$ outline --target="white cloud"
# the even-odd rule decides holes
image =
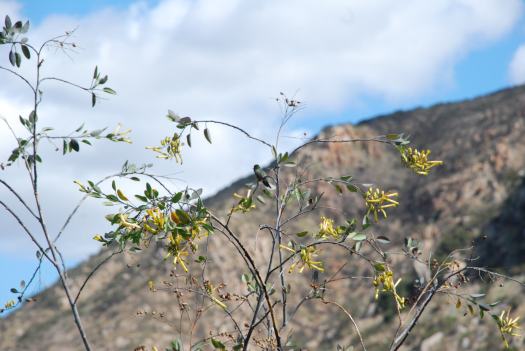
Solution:
[[[521,15],[524,5],[518,0],[385,1],[329,1],[299,0],[286,1],[188,0],[166,0],[153,7],[139,1],[125,10],[105,10],[80,17],[50,16],[30,32],[31,42],[36,43],[66,30],[78,27],[74,38],[80,45],[77,53],[68,57],[59,50],[48,50],[43,72],[88,85],[95,64],[111,77],[108,84],[120,94],[91,110],[89,97],[81,92],[50,82],[44,87],[45,97],[40,115],[41,124],[58,125],[62,132],[76,127],[84,120],[87,127],[112,126],[119,122],[133,129],[134,145],[129,147],[99,143],[82,153],[63,157],[48,150],[42,177],[44,184],[43,195],[51,209],[47,212],[57,228],[61,213],[72,206],[78,196],[71,182],[72,178],[91,179],[113,172],[127,159],[139,162],[149,162],[152,156],[143,147],[154,144],[174,127],[163,118],[168,108],[199,119],[211,118],[238,124],[257,136],[271,139],[279,122],[279,112],[272,98],[282,91],[292,94],[299,89],[299,98],[307,102],[308,108],[301,118],[313,118],[311,111],[324,114],[342,110],[365,94],[396,101],[409,100],[447,83],[456,62],[471,51],[499,39],[511,29]],[[271,156],[264,148],[226,129],[210,126],[214,142],[213,147],[194,137],[194,147],[186,152],[184,166],[180,168],[173,163],[159,163],[159,172],[173,173],[194,186],[204,186],[208,192],[213,192],[239,176],[249,174],[253,162],[264,163]],[[76,225],[83,230],[73,230],[62,243],[76,254],[95,250],[91,242],[91,228],[103,228],[102,211],[93,203]],[[25,87],[3,73],[0,88],[0,112],[16,123],[17,111],[27,105],[27,95],[21,95]],[[11,239],[11,244],[0,249],[3,253],[27,246],[23,239]],[[16,13],[20,7],[14,2],[1,2],[0,13]],[[13,145],[0,134],[0,156]],[[22,187],[11,171],[0,174]],[[6,52],[4,47],[0,52],[0,62],[5,62]]]
[[[525,83],[525,44],[519,47],[514,54],[509,67],[509,78],[511,83],[516,84],[520,84]]]

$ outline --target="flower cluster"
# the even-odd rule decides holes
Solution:
[[[163,230],[166,223],[166,219],[163,212],[161,212],[159,208],[153,208],[146,210],[146,214],[143,219],[143,226],[146,231],[154,235],[158,233]]]
[[[319,250],[316,249],[315,246],[303,247],[300,248],[299,252],[288,246],[280,245],[280,248],[284,249],[294,254],[299,254],[299,260],[293,263],[290,267],[288,271],[289,273],[293,273],[297,267],[299,273],[302,273],[306,267],[307,268],[319,271],[323,273],[324,269],[322,261],[315,260],[319,253]]]
[[[185,259],[189,254],[189,250],[193,253],[197,252],[198,246],[197,242],[204,236],[208,234],[210,230],[207,224],[208,220],[207,217],[203,218],[193,218],[183,211],[179,210],[170,213],[170,218],[176,226],[168,235],[168,243],[166,247],[167,253],[165,257],[166,258],[173,256],[173,265],[180,265],[188,273],[188,268]]]
[[[375,299],[377,300],[379,297],[379,293],[382,292],[391,293],[394,297],[397,305],[400,310],[405,307],[406,300],[397,293],[396,289],[398,285],[401,281],[400,277],[395,283],[394,280],[393,273],[389,268],[382,264],[376,264],[374,268],[375,268],[375,277],[373,281],[373,285],[375,288]]]
[[[509,343],[505,335],[512,336],[521,336],[515,331],[520,328],[519,321],[520,317],[512,318],[510,316],[510,311],[504,311],[498,316],[493,314],[493,318],[495,319],[503,341],[505,348],[509,348]]]
[[[373,189],[371,186],[363,195],[366,204],[367,210],[366,216],[373,214],[374,218],[376,222],[380,219],[378,215],[380,213],[387,219],[387,214],[385,209],[398,206],[399,202],[393,199],[398,196],[398,192],[390,192],[386,193],[382,190],[378,188]]]
[[[340,238],[343,231],[339,228],[334,227],[334,222],[332,219],[322,216],[321,217],[321,221],[319,227],[319,231],[317,235],[316,236],[317,239],[326,239],[331,238],[336,240]]]
[[[407,147],[399,147],[402,162],[416,173],[422,175],[428,175],[431,169],[436,166],[442,165],[444,161],[433,161],[427,160],[431,152],[430,150],[419,150],[415,148]]]
[[[172,137],[166,137],[160,141],[161,145],[162,146],[148,147],[145,148],[158,153],[157,158],[168,159],[175,159],[177,163],[183,164],[182,163],[181,147],[185,144],[181,142],[179,134],[175,133]]]
[[[103,236],[97,234],[94,239],[107,245],[116,240],[122,244],[129,240],[138,246],[142,245],[147,246],[152,239],[165,242],[166,255],[165,258],[173,257],[173,264],[181,266],[188,273],[188,268],[186,259],[191,253],[195,253],[198,248],[198,241],[213,230],[209,220],[209,216],[205,210],[196,211],[185,211],[181,209],[171,210],[166,209],[162,210],[158,207],[152,207],[133,217],[128,214],[121,213],[107,216],[107,218],[112,224],[119,225],[116,230]]]

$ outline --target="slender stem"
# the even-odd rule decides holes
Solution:
[[[74,83],[61,78],[55,77],[45,77],[40,80],[40,83],[50,80],[53,81],[57,81],[77,88],[89,92],[93,90],[93,88],[89,87],[91,88],[84,87],[80,85]]]
[[[4,70],[16,76],[22,80],[30,87],[33,92],[34,94],[36,90],[30,82],[24,77],[18,73],[17,72],[5,67],[1,66],[0,65],[0,70]]]
[[[15,219],[30,238],[33,242],[38,248],[41,253],[52,263],[53,263],[53,259],[49,256],[44,248],[39,242],[33,234],[27,227],[18,215],[8,206],[1,200],[0,201],[0,205],[2,205],[14,218]]]
[[[29,211],[31,215],[37,219],[38,219],[38,217],[34,212],[27,204],[19,194],[7,183],[4,180],[0,179],[0,183],[4,185],[9,191],[15,195],[22,205]]]
[[[359,328],[356,322],[350,312],[343,307],[343,306],[336,302],[332,301],[324,300],[323,298],[322,302],[326,304],[330,304],[334,305],[344,312],[351,321],[355,328],[359,338],[362,347],[364,351],[366,351],[366,347],[364,342]]]
[[[50,252],[52,260],[50,260],[58,274],[64,291],[68,300],[73,317],[86,351],[91,351],[91,348],[81,321],[77,306],[73,298],[67,281],[67,277],[65,271],[58,262],[58,255],[57,250],[54,244],[51,240],[44,218],[39,197],[38,186],[38,172],[36,159],[37,153],[37,118],[33,125],[32,135],[33,139],[32,145],[33,149],[33,190],[37,211],[37,216]],[[38,108],[40,99],[39,94],[40,78],[41,56],[41,51],[44,46],[42,46],[38,53],[37,58],[36,81],[34,92],[34,107],[33,112],[37,117],[38,113]]]
[[[204,123],[217,124],[227,126],[238,131],[242,133],[246,136],[251,139],[259,142],[272,149],[272,145],[265,141],[259,138],[253,136],[243,129],[234,125],[224,122],[212,120],[199,120],[193,122],[200,123]]]
[[[314,139],[307,142],[299,146],[293,150],[290,154],[294,154],[301,149],[312,144],[321,143],[344,143],[367,142],[376,142],[383,143],[391,145],[393,143],[380,137],[373,137],[371,138],[366,138],[344,139]]]
[[[83,282],[76,295],[74,302],[76,304],[83,290],[91,278],[98,270],[99,269],[112,258],[116,255],[122,253],[123,251],[121,248],[119,251],[111,252],[113,253],[104,259],[98,264],[95,267],[87,276]]]
[[[285,278],[283,268],[283,257],[281,252],[280,247],[282,243],[281,226],[281,218],[284,208],[286,204],[286,197],[288,196],[288,192],[286,192],[283,198],[283,200],[281,203],[280,196],[280,191],[279,166],[277,165],[275,169],[276,191],[276,211],[277,209],[276,218],[276,226],[275,234],[277,237],[277,243],[279,263],[279,273],[281,286],[282,306],[282,325],[283,329],[287,323],[286,307],[287,309],[287,298]]]

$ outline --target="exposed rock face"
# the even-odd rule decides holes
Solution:
[[[380,184],[385,188],[399,190],[401,206],[391,212],[390,220],[376,231],[389,236],[396,246],[407,236],[425,240],[424,252],[441,253],[469,245],[470,241],[488,235],[478,250],[483,263],[523,277],[525,246],[525,87],[517,87],[473,100],[396,113],[363,122],[355,126],[345,125],[326,128],[320,136],[363,137],[402,132],[410,136],[414,145],[432,149],[435,157],[446,162],[429,177],[416,177],[399,163],[399,155],[382,145],[374,143],[354,144],[318,144],[302,151],[296,156],[308,166],[312,175],[339,176],[349,174],[362,182]],[[148,280],[162,281],[169,278],[171,267],[162,261],[162,252],[153,249],[140,255],[121,255],[112,261],[93,279],[80,302],[80,310],[96,350],[130,350],[139,345],[166,345],[177,335],[179,306],[173,295],[162,291],[151,293],[145,285]],[[80,350],[78,338],[59,287],[54,286],[39,295],[37,302],[28,305],[0,321],[0,350]],[[456,311],[450,300],[437,299],[422,318],[403,350],[495,350],[500,348],[500,339],[492,320],[464,317],[462,311]],[[333,350],[336,343],[357,345],[352,326],[337,309],[313,301],[293,323],[294,339],[305,343],[308,350]],[[379,307],[374,302],[369,282],[346,280],[334,287],[330,297],[348,307],[359,320],[370,350],[382,350],[387,348],[394,325],[392,321],[383,321]],[[211,238],[208,250],[212,265],[210,277],[234,287],[239,281],[238,259],[226,240],[218,235]],[[243,237],[258,236],[257,251],[269,245],[263,233],[258,233],[258,224],[271,223],[266,206],[260,208],[233,225]],[[340,220],[349,216],[362,214],[362,200],[357,196],[330,196],[324,213]],[[513,313],[524,315],[525,310],[525,291],[516,285],[490,288],[488,296],[496,300],[506,296],[514,304]],[[233,202],[231,196],[248,180],[243,178],[207,201],[216,213],[225,214]],[[195,330],[195,335],[206,335],[209,330],[222,328],[228,322],[216,312]],[[69,274],[80,281],[108,252],[101,252]],[[334,251],[324,257],[328,273],[339,268],[343,253]],[[370,274],[367,267],[357,260],[344,267],[344,274]],[[398,267],[409,276],[425,276],[429,273],[408,263]],[[163,311],[166,322],[160,322],[151,317],[137,316],[137,311]],[[316,227],[320,213],[316,213],[297,225],[297,229]],[[333,187],[322,183],[314,191],[334,195]],[[308,286],[308,276],[294,278],[300,289]],[[515,349],[525,349],[522,343]]]

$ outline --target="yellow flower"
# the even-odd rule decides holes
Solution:
[[[144,221],[143,225],[145,230],[153,234],[156,234],[163,230],[166,222],[164,214],[160,210],[159,208],[154,208],[146,210],[146,215],[143,220]]]
[[[185,261],[185,257],[189,255],[188,251],[181,247],[182,242],[182,238],[179,234],[174,237],[173,233],[168,236],[167,253],[165,257],[166,258],[170,257],[168,256],[173,256],[173,262],[174,266],[179,265],[183,268],[185,272],[189,272]]]
[[[315,236],[319,239],[326,239],[328,238],[339,239],[341,232],[338,228],[334,228],[334,223],[332,219],[321,216],[321,221],[319,226],[320,228],[318,234]]]
[[[129,221],[128,219],[128,215],[126,214],[119,214],[119,224],[123,227],[129,231],[130,231],[134,229],[141,229],[141,227],[137,224]]]
[[[509,343],[505,335],[512,336],[521,336],[516,331],[517,329],[521,329],[519,323],[520,316],[513,319],[510,316],[510,311],[511,310],[507,311],[503,310],[500,316],[493,316],[497,323],[505,348],[509,348]]]
[[[95,240],[101,242],[106,242],[106,240],[100,235],[96,235],[92,238]]]
[[[176,132],[172,137],[166,137],[160,141],[161,145],[162,146],[148,147],[145,148],[156,152],[160,154],[156,158],[170,159],[175,158],[176,162],[182,164],[181,146],[185,145],[181,142],[180,137]]]
[[[4,308],[7,309],[13,308],[15,306],[15,302],[14,300],[10,300],[8,301],[4,304]]]
[[[401,277],[394,283],[393,273],[389,268],[382,264],[376,264],[375,268],[376,272],[375,277],[373,281],[373,285],[375,288],[375,299],[377,300],[379,297],[379,293],[382,292],[391,293],[394,297],[397,305],[399,309],[404,308],[406,300],[397,293],[396,288],[401,281]]]
[[[299,253],[300,260],[293,263],[290,267],[288,271],[289,273],[293,273],[298,266],[299,268],[298,270],[301,274],[307,266],[310,269],[317,270],[323,273],[324,269],[322,261],[318,261],[314,260],[314,257],[318,256],[319,252],[313,245],[308,247],[302,247]],[[294,254],[297,252],[289,246],[281,245],[280,244],[280,248],[284,249],[291,252]]]
[[[392,198],[399,196],[397,192],[386,193],[382,190],[378,188],[374,189],[371,186],[364,195],[364,199],[366,204],[367,210],[366,216],[372,213],[376,222],[379,220],[378,213],[382,213],[385,219],[387,215],[385,209],[392,207],[396,207],[400,204]]]
[[[443,164],[443,161],[433,161],[427,160],[431,152],[430,150],[419,150],[415,148],[407,147],[400,147],[399,149],[401,156],[402,161],[407,167],[411,169],[418,174],[423,175],[428,175],[431,169],[436,166]]]

